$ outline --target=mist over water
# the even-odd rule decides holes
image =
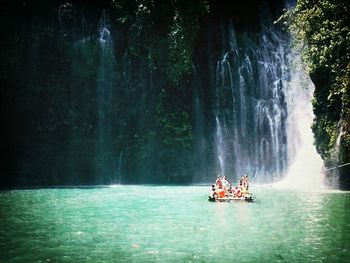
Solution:
[[[277,187],[292,188],[314,190],[318,190],[324,187],[322,177],[322,172],[323,162],[320,156],[316,151],[313,134],[311,128],[314,116],[311,101],[314,90],[314,86],[306,72],[302,64],[300,56],[291,52],[290,59],[292,60],[291,79],[286,93],[287,97],[288,113],[288,140],[290,160],[288,169],[286,174],[286,178],[273,185]]]

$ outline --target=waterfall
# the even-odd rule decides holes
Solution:
[[[97,164],[97,174],[103,178],[109,178],[111,171],[110,149],[112,136],[111,131],[111,118],[112,111],[111,109],[112,105],[111,101],[112,97],[113,75],[113,42],[105,11],[103,11],[98,27],[99,36],[98,40],[100,48],[99,55],[99,63],[97,75],[96,90],[97,116],[97,150],[96,154]]]
[[[327,175],[327,180],[329,185],[336,188],[339,188],[339,175],[340,175],[339,171],[339,167],[342,167],[340,149],[342,141],[342,138],[345,133],[344,128],[344,123],[341,115],[341,118],[337,126],[338,126],[339,132],[334,144],[332,158],[331,164],[331,168],[325,169],[324,170],[324,174]]]
[[[317,189],[322,187],[321,173],[322,161],[313,144],[313,136],[311,128],[313,117],[311,101],[314,87],[303,66],[300,58],[290,46],[289,39],[271,27],[262,26],[262,30],[258,37],[246,33],[237,35],[231,23],[223,33],[227,43],[221,59],[217,61],[215,95],[215,107],[214,111],[216,130],[215,134],[219,169],[223,173],[237,180],[244,172],[253,175],[257,173],[257,181],[261,183],[282,181],[275,185],[291,187],[312,187]]]
[[[252,36],[245,34],[237,35],[230,23],[225,33],[229,43],[228,49],[217,63],[215,95],[216,102],[214,111],[216,123],[216,141],[218,157],[221,172],[226,173],[231,177],[237,178],[243,173],[251,173],[259,168],[259,177],[265,180],[278,180],[285,171],[288,161],[286,122],[287,112],[287,106],[285,98],[285,91],[289,78],[288,43],[285,39],[269,28],[264,28],[263,32],[257,40]]]
[[[122,182],[122,169],[123,155],[123,151],[121,151],[119,155],[117,168],[118,176],[118,184],[121,184]]]
[[[104,11],[101,18],[99,25],[99,43],[101,48],[100,53],[100,59],[97,80],[97,92],[98,114],[98,129],[99,139],[103,141],[106,139],[107,127],[108,125],[107,120],[108,120],[111,108],[111,96],[112,86],[111,88],[112,81],[111,77],[112,63],[113,54],[112,45],[112,40],[111,36],[110,31],[106,22],[106,15]]]
[[[201,95],[199,91],[200,83],[200,79],[198,75],[198,69],[193,65],[193,81],[192,79],[193,85],[193,91],[194,97],[193,106],[194,104],[193,111],[193,132],[195,144],[194,145],[194,162],[196,167],[194,176],[193,181],[196,182],[202,182],[205,176],[206,172],[206,157],[204,153],[207,151],[207,147],[205,137],[205,117],[203,113],[203,109]]]
[[[314,86],[306,72],[302,64],[300,56],[293,52],[289,55],[292,63],[291,72],[291,81],[288,83],[286,95],[288,108],[288,119],[287,119],[289,154],[289,167],[286,174],[286,178],[274,185],[275,187],[292,188],[311,190],[320,190],[323,186],[323,180],[321,172],[323,164],[321,157],[319,156],[313,143],[313,135],[311,127],[314,117],[311,101],[314,90]]]
[[[337,167],[339,165],[341,165],[340,154],[340,148],[341,144],[342,136],[345,135],[344,126],[343,120],[341,119],[338,124],[339,129],[339,133],[336,140],[334,148],[334,156],[336,163]]]
[[[217,132],[216,133],[217,139],[218,157],[220,165],[220,172],[221,174],[225,174],[225,171],[224,166],[225,168],[224,161],[224,151],[223,147],[224,147],[223,141],[223,137],[220,123],[218,119],[218,117],[216,117]]]

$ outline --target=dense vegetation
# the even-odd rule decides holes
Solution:
[[[311,78],[316,87],[313,102],[315,117],[314,123],[312,128],[315,135],[315,144],[318,151],[326,162],[327,167],[332,167],[350,162],[350,32],[349,28],[350,22],[350,5],[348,1],[334,0],[324,0],[320,1],[308,0],[299,0],[296,7],[285,14],[282,19],[288,26],[294,37],[296,47],[300,49],[304,60],[309,70]],[[350,187],[350,171],[349,167],[342,167],[336,170],[332,170],[332,174],[339,173],[342,187]]]
[[[2,186],[13,186],[115,183],[187,183],[199,178],[212,177],[217,171],[217,159],[213,144],[214,121],[212,117],[212,92],[210,88],[214,81],[212,73],[224,45],[222,37],[222,23],[231,19],[239,31],[256,31],[259,27],[259,9],[263,2],[258,0],[240,4],[201,0],[163,0],[73,1],[34,1],[16,0],[2,3],[1,29],[2,35],[0,64],[2,89],[1,94],[2,132],[6,142],[1,146],[5,156],[2,160]],[[200,114],[201,129],[194,127],[194,114]],[[267,1],[272,9],[281,10],[277,5],[281,1]],[[201,98],[200,112],[194,110],[195,101]],[[103,25],[109,31],[102,31]]]
[[[203,178],[211,178],[217,171],[218,166],[214,144],[215,122],[212,115],[213,110],[212,89],[216,62],[222,55],[225,45],[222,38],[223,24],[231,20],[236,30],[242,32],[258,32],[260,24],[259,15],[262,5],[272,10],[272,20],[280,15],[283,1],[276,0],[262,1],[258,0],[227,4],[223,1],[201,0],[162,0],[46,1],[15,0],[2,2],[1,21],[0,25],[2,34],[0,63],[1,101],[1,123],[3,139],[2,152],[6,155],[2,159],[1,186],[18,186],[117,183],[188,183]],[[348,6],[339,1],[305,1],[298,1],[296,9],[285,16],[298,42],[306,43],[302,50],[316,88],[314,103],[316,117],[313,129],[316,136],[316,148],[331,166],[337,154],[341,163],[349,161],[349,119],[349,53]],[[341,127],[344,133],[339,153],[334,148]],[[195,104],[198,97],[201,101],[200,116],[196,116]],[[112,39],[111,46],[100,47],[102,42],[108,41],[108,37]],[[102,25],[109,29],[108,34],[101,32]],[[200,129],[194,125],[196,120],[201,122]]]
[[[209,11],[206,1],[146,1],[98,1],[91,3],[75,1],[64,3],[43,3],[39,1],[14,1],[5,5],[1,26],[6,39],[2,46],[1,69],[1,80],[5,88],[2,92],[2,122],[7,142],[4,149],[7,155],[4,161],[5,184],[26,185],[41,185],[107,183],[121,181],[120,173],[127,173],[122,180],[127,183],[146,182],[186,182],[192,180],[182,178],[185,170],[190,170],[190,149],[192,142],[190,77],[192,65],[192,51],[201,16]],[[113,45],[110,49],[110,58],[104,58],[98,40],[102,22],[111,30]],[[98,94],[100,85],[111,94],[108,102],[104,94]],[[102,115],[105,123],[102,132],[99,121]],[[108,12],[102,21],[104,10]],[[101,104],[108,104],[110,109]]]

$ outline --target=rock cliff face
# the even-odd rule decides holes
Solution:
[[[314,107],[315,118],[313,126],[313,130],[315,137],[315,146],[325,162],[325,174],[328,182],[331,186],[338,187],[342,189],[350,189],[350,167],[348,164],[350,161],[350,107],[349,76],[343,76],[337,72],[332,72],[328,69],[317,68],[311,73],[311,78],[315,86],[315,90],[313,103]],[[336,84],[335,78],[341,78],[341,87],[337,88],[338,92],[334,93],[334,87]],[[346,72],[350,72],[349,67]]]

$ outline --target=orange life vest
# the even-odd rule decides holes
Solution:
[[[221,198],[225,197],[225,191],[221,189],[218,191],[218,196]]]

